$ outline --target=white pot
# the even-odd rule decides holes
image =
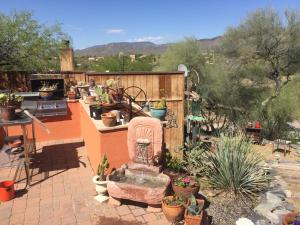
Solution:
[[[107,191],[107,182],[106,180],[102,181],[100,180],[100,176],[96,175],[97,176],[94,176],[92,180],[93,182],[96,186],[96,190],[99,195],[105,195]]]

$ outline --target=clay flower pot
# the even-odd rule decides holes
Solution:
[[[177,196],[181,196],[187,198],[188,198],[192,195],[194,195],[195,196],[198,192],[200,187],[199,184],[192,180],[192,178],[189,179],[195,183],[196,184],[190,185],[185,186],[187,187],[182,187],[176,184],[176,180],[179,179],[186,179],[184,178],[178,178],[172,181],[172,188],[175,193]],[[185,177],[188,178],[190,177]]]
[[[189,214],[187,209],[185,209],[184,217],[185,223],[185,225],[198,225],[202,224],[203,216],[203,209],[200,214],[201,215],[195,215],[197,216],[191,215]],[[197,203],[200,204],[204,205],[204,200],[197,199]]]
[[[116,115],[113,113],[104,113],[101,115],[101,119],[104,125],[108,127],[111,127],[116,125]]]
[[[1,111],[1,118],[4,120],[9,121],[14,119],[15,117],[15,107],[13,106],[6,106],[8,107],[3,107],[0,109]]]
[[[73,100],[77,99],[76,98],[76,93],[73,91],[68,91],[67,93],[68,99]]]
[[[96,100],[96,96],[86,96],[85,102],[89,104],[94,103]]]
[[[289,225],[290,223],[294,224],[296,223],[293,223],[295,219],[299,214],[294,212],[290,212],[292,213],[289,213],[283,216],[283,225]],[[298,222],[299,223],[300,225],[300,222]]]
[[[163,212],[167,219],[169,221],[173,223],[174,222],[183,214],[184,210],[184,209],[183,205],[169,205],[165,203],[165,200],[173,198],[173,196],[167,196],[163,199],[162,204],[162,208]]]

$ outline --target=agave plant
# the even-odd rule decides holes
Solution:
[[[251,198],[267,188],[270,180],[269,176],[265,175],[264,170],[264,164],[261,156],[252,152],[252,144],[242,135],[232,136],[221,136],[221,139],[217,147],[217,153],[208,153],[207,174],[208,182],[212,187],[232,192],[236,194],[243,194]]]

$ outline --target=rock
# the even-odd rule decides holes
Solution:
[[[236,225],[254,225],[254,223],[250,220],[246,218],[242,218],[244,217],[240,218],[236,221]]]
[[[275,195],[281,199],[282,200],[284,200],[287,196],[285,192],[280,188],[277,188],[277,189],[270,191],[270,193]]]
[[[276,195],[272,193],[269,191],[267,192],[266,193],[266,198],[267,202],[273,205],[273,209],[274,209],[279,206],[282,205],[282,199]]]
[[[287,198],[291,198],[292,196],[292,192],[289,190],[284,190],[284,192]]]
[[[286,210],[290,211],[294,211],[295,209],[295,207],[290,203],[286,202],[285,201],[283,205]]]
[[[273,224],[278,224],[280,220],[279,216],[271,212],[275,209],[281,205],[281,202],[279,205],[278,202],[273,203],[275,202],[269,203],[271,202],[266,202],[258,205],[254,210],[257,213],[262,216],[266,218]],[[274,197],[278,198],[277,196]],[[269,196],[270,198],[270,195]]]
[[[284,215],[290,213],[290,211],[286,210],[274,210],[273,213],[277,215],[277,217],[278,215],[281,221],[283,216]]]

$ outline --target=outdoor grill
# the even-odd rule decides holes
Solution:
[[[67,103],[65,99],[57,100],[43,100],[39,99],[39,93],[37,92],[23,92],[19,93],[15,93],[16,95],[23,96],[24,97],[24,101],[22,103],[21,108],[24,109],[28,110],[31,114],[37,117],[63,116],[68,114],[68,112]]]

